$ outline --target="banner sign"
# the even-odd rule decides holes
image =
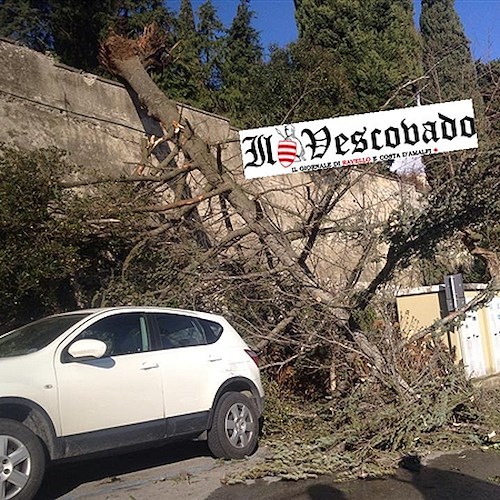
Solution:
[[[248,179],[362,164],[476,148],[478,144],[472,100],[457,101],[427,105],[292,124],[241,131],[240,139],[245,177]]]

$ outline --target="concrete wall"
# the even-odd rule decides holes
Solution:
[[[136,105],[124,85],[59,64],[45,55],[11,43],[0,39],[0,141],[28,148],[56,146],[71,153],[71,160],[82,167],[110,171],[129,170],[140,161],[140,139],[147,134],[163,135],[159,125]],[[226,140],[230,132],[228,120],[192,108],[179,106],[179,111],[196,123],[197,131],[211,142]]]

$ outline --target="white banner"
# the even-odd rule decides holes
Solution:
[[[476,148],[478,144],[472,100],[458,101],[340,117],[322,120],[240,131],[240,139],[245,177],[248,179],[362,164]]]

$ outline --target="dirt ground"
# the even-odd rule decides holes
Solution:
[[[178,500],[237,500],[241,499],[308,500],[442,500],[489,500],[500,499],[500,451],[465,450],[459,453],[428,456],[421,463],[411,458],[393,476],[374,480],[359,480],[343,483],[335,483],[333,478],[326,476],[311,480],[295,482],[277,481],[273,479],[228,486],[223,484],[225,476],[265,458],[265,447],[248,460],[225,462],[211,458],[205,444],[200,442],[176,445],[114,457],[83,461],[78,463],[55,466],[49,471],[37,500],[62,499],[116,499],[139,500],[153,499]]]

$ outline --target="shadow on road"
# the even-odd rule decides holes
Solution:
[[[395,477],[398,482],[410,484],[414,488],[420,493],[422,499],[429,500],[441,500],[445,499],[462,500],[481,500],[500,499],[500,485],[495,484],[460,472],[458,468],[455,470],[445,470],[421,465],[420,461],[418,457],[409,456],[403,458],[400,463],[401,467]]]
[[[330,485],[326,484],[317,484],[307,488],[307,493],[311,500],[347,500],[347,498],[341,490],[337,489]]]
[[[320,479],[293,481],[281,481],[269,483],[260,479],[250,485],[238,484],[230,486],[223,486],[212,493],[206,500],[246,500],[250,499],[281,500],[347,500],[353,498],[359,498],[346,495],[341,489],[341,485],[334,483],[330,477],[326,476]],[[370,500],[374,500],[379,497],[370,497]]]
[[[185,442],[173,443],[166,446],[144,449],[124,454],[90,459],[86,459],[73,462],[54,465],[47,471],[45,478],[36,500],[52,500],[68,493],[82,484],[108,478],[111,482],[117,476],[133,472],[137,472],[159,466],[171,464],[198,457],[211,456],[205,441],[201,441],[195,442]]]
[[[470,474],[461,473],[456,466],[461,464],[455,456],[448,462],[444,463],[445,469],[421,465],[418,457],[406,457],[400,462],[401,467],[394,475],[376,479],[363,479],[340,483],[335,483],[334,478],[326,476],[316,479],[294,482],[268,482],[260,480],[250,485],[223,486],[212,493],[207,500],[246,500],[253,498],[272,500],[439,500],[487,500],[500,499],[500,485],[469,475],[475,473],[483,477],[486,470],[483,460],[500,461],[500,456],[492,458],[486,455],[482,457],[480,455],[467,465],[473,465]],[[495,470],[495,464],[490,464],[490,468]],[[500,468],[498,468],[498,476],[500,479]]]
[[[500,478],[500,454],[472,451],[459,455],[445,455],[426,466],[422,465],[418,457],[408,456],[403,458],[396,473],[385,478],[358,480],[341,483],[336,483],[333,476],[323,476],[316,479],[294,482],[270,482],[260,479],[249,485],[241,484],[220,487],[210,493],[207,500],[246,500],[250,499],[289,500],[485,500],[500,499],[500,484],[495,484]],[[52,500],[67,494],[84,484],[103,480],[106,485],[112,484],[120,476],[170,464],[178,464],[182,470],[186,460],[210,456],[206,442],[187,442],[110,457],[88,460],[55,466],[48,471],[37,500]],[[151,474],[144,474],[145,483],[151,488]],[[98,497],[98,489],[103,487],[99,483],[94,491],[95,498],[104,498],[104,493]],[[139,492],[143,485],[137,484],[136,473],[134,490]],[[148,491],[154,498],[154,489]],[[129,490],[124,489],[122,493],[126,495]]]

